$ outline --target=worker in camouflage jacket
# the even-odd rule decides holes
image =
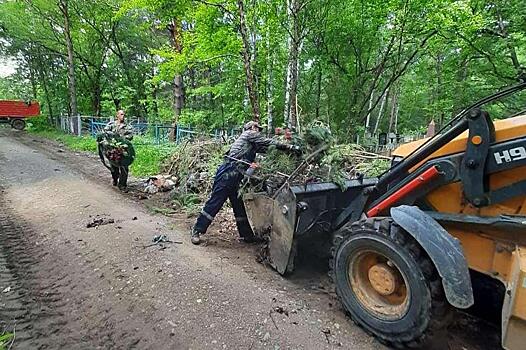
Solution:
[[[119,110],[116,114],[115,121],[110,121],[104,128],[104,132],[108,134],[112,134],[117,135],[129,141],[133,140],[133,128],[128,125],[125,120],[125,113],[123,110]],[[110,162],[110,169],[112,176],[113,182],[113,186],[118,186],[121,191],[126,191],[127,187],[127,182],[129,171],[129,165],[118,165]]]
[[[244,129],[242,133],[232,145],[223,162],[218,169],[214,178],[214,182],[211,195],[200,214],[194,226],[191,231],[191,242],[194,244],[200,244],[200,236],[206,232],[209,226],[227,199],[230,200],[234,213],[238,231],[242,239],[246,242],[258,241],[249,225],[245,208],[243,203],[238,194],[239,186],[249,165],[255,166],[254,161],[257,153],[263,153],[267,151],[268,147],[272,145],[281,150],[296,152],[301,152],[300,147],[293,145],[283,144],[266,137],[261,134],[262,129],[257,122],[251,121],[244,125]]]

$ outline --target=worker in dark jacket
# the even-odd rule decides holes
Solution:
[[[215,217],[228,198],[230,200],[234,213],[238,231],[242,239],[246,242],[254,242],[256,239],[248,222],[246,211],[243,203],[238,194],[239,185],[248,167],[247,163],[253,163],[257,153],[262,153],[266,152],[269,146],[273,145],[278,149],[296,152],[300,152],[299,146],[283,144],[266,137],[261,134],[261,128],[257,122],[251,121],[245,124],[243,132],[232,145],[223,163],[218,169],[215,176],[211,195],[209,199],[206,203],[191,232],[191,242],[194,244],[200,244],[200,235],[204,234]]]

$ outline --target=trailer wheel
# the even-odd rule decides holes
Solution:
[[[16,129],[17,130],[23,130],[25,128],[26,124],[24,120],[20,119],[13,119],[11,123],[12,128]]]
[[[446,300],[442,287],[440,278],[432,262],[414,239],[389,218],[375,218],[362,220],[342,228],[335,236],[333,244],[330,274],[336,286],[336,291],[341,301],[355,323],[374,335],[383,343],[398,348],[418,348],[423,346],[448,324],[452,308]]]

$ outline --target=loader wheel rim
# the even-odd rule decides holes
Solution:
[[[409,307],[410,291],[403,272],[390,260],[383,254],[370,250],[360,252],[350,259],[348,271],[350,287],[354,292],[361,305],[369,312],[382,319],[389,320],[394,320],[402,318],[407,312]]]

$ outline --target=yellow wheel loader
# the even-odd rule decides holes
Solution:
[[[305,245],[325,246],[330,253],[330,274],[341,302],[355,322],[384,343],[397,348],[419,348],[431,342],[434,336],[450,322],[452,308],[467,309],[473,306],[480,292],[490,292],[492,304],[499,304],[501,311],[502,345],[505,349],[526,349],[526,113],[504,119],[505,115],[490,115],[484,107],[495,101],[513,96],[526,88],[525,82],[488,97],[465,109],[433,137],[403,145],[394,152],[393,167],[379,178],[359,178],[347,182],[344,190],[331,183],[311,184],[296,186],[285,184],[276,194],[260,193],[246,194],[244,198],[250,222],[255,232],[269,235],[268,256],[270,264],[281,274],[293,272],[296,253]]]

